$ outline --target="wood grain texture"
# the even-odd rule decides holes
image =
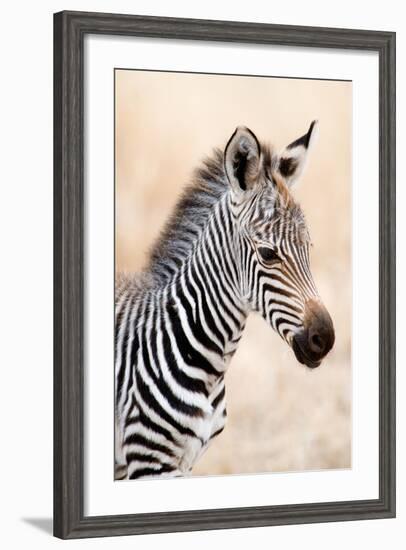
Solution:
[[[54,15],[54,535],[61,538],[73,538],[275,525],[394,517],[395,509],[395,34],[390,32],[276,25],[74,12],[62,12]],[[83,404],[83,246],[84,230],[83,207],[83,39],[85,34],[98,34],[282,45],[376,51],[379,55],[380,103],[380,297],[379,480],[379,499],[373,500],[157,513],[90,517],[83,514]]]

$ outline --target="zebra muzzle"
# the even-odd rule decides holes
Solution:
[[[335,333],[331,317],[325,307],[319,302],[315,300],[310,300],[306,305],[306,312],[304,326],[302,330],[294,335],[292,342],[292,348],[298,361],[310,368],[315,368],[319,366],[322,360],[333,347],[335,339]]]

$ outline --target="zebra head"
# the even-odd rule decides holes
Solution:
[[[240,284],[243,299],[247,307],[259,312],[272,327],[292,348],[298,361],[312,368],[319,366],[321,361],[333,346],[335,337],[332,321],[318,294],[310,269],[309,254],[311,241],[303,212],[291,195],[291,188],[302,173],[310,147],[315,136],[316,122],[312,123],[307,133],[287,146],[280,155],[273,153],[269,148],[262,145],[248,128],[238,127],[227,144],[224,155],[225,172],[231,188],[230,197],[231,210],[237,228],[235,242],[238,259]]]

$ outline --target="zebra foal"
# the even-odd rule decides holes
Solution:
[[[148,266],[140,276],[118,276],[116,284],[115,362],[116,479],[127,479],[180,476],[189,473],[212,439],[224,429],[226,414],[224,375],[241,338],[247,317],[252,310],[258,312],[293,350],[297,360],[311,368],[317,367],[334,344],[334,330],[330,316],[320,300],[309,266],[310,237],[302,210],[289,191],[302,172],[316,127],[314,121],[305,135],[290,144],[279,154],[261,144],[249,129],[239,126],[229,140],[224,151],[216,150],[196,173],[193,183],[185,190],[150,255]]]

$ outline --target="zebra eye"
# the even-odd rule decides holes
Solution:
[[[275,251],[268,247],[258,247],[258,252],[261,258],[265,263],[270,264],[282,261]]]

